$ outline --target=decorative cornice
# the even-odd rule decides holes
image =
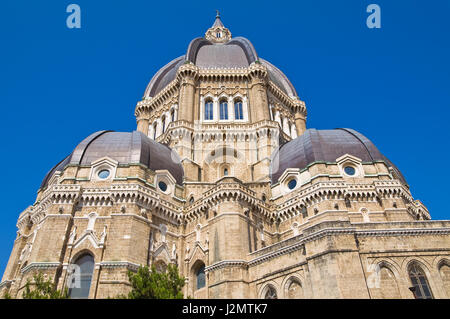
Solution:
[[[243,267],[241,268],[247,267],[247,262],[244,260],[223,260],[206,267],[205,268],[205,272],[209,272],[224,268],[237,267]]]
[[[139,269],[138,268],[142,265],[127,261],[103,261],[101,262],[100,263],[100,267],[103,268],[107,269],[122,268],[126,268],[130,270],[136,271]]]
[[[128,183],[126,184],[112,184],[106,187],[81,187],[81,185],[51,185],[47,190],[43,200],[28,208],[19,218],[17,225],[19,229],[30,220],[35,224],[39,223],[48,215],[47,212],[48,207],[55,204],[76,204],[80,206],[112,206],[116,204],[134,203],[143,208],[150,209],[155,209],[159,214],[168,218],[178,224],[182,218],[182,203],[175,203],[161,198],[159,193],[155,191],[154,185],[147,186],[134,183]],[[64,213],[58,216],[66,216]]]
[[[233,200],[241,200],[246,202],[265,217],[269,219],[273,217],[273,213],[270,212],[270,208],[267,204],[257,197],[256,193],[249,188],[237,179],[233,178],[227,178],[228,180],[232,179],[233,181],[222,182],[203,193],[202,198],[186,208],[184,217],[189,221],[194,219],[210,208],[228,198],[233,198]]]
[[[6,280],[0,283],[0,289],[6,286],[6,287],[10,287],[14,282],[16,280]]]
[[[336,199],[343,200],[347,198],[353,200],[373,200],[377,197],[381,198],[405,198],[408,202],[413,200],[407,188],[398,180],[392,180],[388,181],[376,181],[371,184],[349,184],[344,181],[328,182],[319,182],[304,188],[300,188],[287,196],[282,197],[284,202],[276,206],[277,216],[284,220],[294,217],[300,214],[302,206],[309,207],[325,200]],[[424,208],[423,213],[427,212]]]
[[[355,234],[362,237],[369,237],[392,236],[409,236],[432,235],[446,235],[450,234],[450,227],[445,227],[441,228],[436,228],[432,229],[424,228],[419,228],[397,229],[393,229],[361,230],[355,231]]]
[[[21,273],[24,274],[30,271],[30,270],[39,269],[44,269],[57,268],[61,266],[61,263],[59,262],[32,262],[22,269],[21,268]]]

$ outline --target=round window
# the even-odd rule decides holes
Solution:
[[[296,179],[291,179],[288,183],[288,187],[291,191],[292,190],[296,187],[297,183]]]
[[[355,175],[356,171],[354,167],[350,166],[346,166],[344,167],[344,171],[347,175],[351,176]]]
[[[161,191],[166,192],[167,188],[167,184],[165,182],[161,181],[158,183],[158,187],[159,187]]]
[[[101,179],[105,179],[109,177],[110,173],[110,171],[105,169],[104,170],[100,170],[98,173],[98,177]]]

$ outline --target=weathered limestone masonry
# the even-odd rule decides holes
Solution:
[[[155,74],[135,109],[138,130],[131,132],[102,131],[91,134],[45,176],[34,204],[20,213],[17,224],[17,236],[0,287],[0,296],[7,292],[20,299],[26,282],[40,271],[56,282],[59,288],[70,287],[71,298],[105,298],[127,293],[130,288],[126,271],[136,269],[141,265],[154,265],[162,272],[168,264],[176,264],[187,279],[184,295],[199,298],[450,298],[450,221],[433,221],[424,205],[412,197],[408,184],[398,169],[362,133],[349,129],[320,130],[306,129],[306,107],[287,77],[275,66],[258,56],[250,41],[242,37],[233,37],[218,16],[203,38],[192,39],[185,55],[170,62]]]

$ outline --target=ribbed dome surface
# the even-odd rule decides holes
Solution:
[[[297,92],[286,76],[276,67],[265,60],[259,58],[252,44],[248,39],[241,37],[236,37],[225,43],[213,43],[203,38],[197,38],[191,41],[186,54],[175,59],[168,63],[155,74],[148,85],[144,96],[152,97],[159,93],[163,88],[176,78],[176,73],[179,67],[187,61],[191,62],[200,68],[223,68],[227,69],[240,68],[246,68],[252,63],[258,60],[268,69],[269,79],[275,83],[280,89],[290,96],[297,96]]]
[[[77,165],[89,165],[96,160],[105,157],[109,157],[119,162],[119,164],[142,164],[153,170],[167,169],[176,180],[178,184],[182,183],[184,172],[178,156],[168,147],[152,140],[139,131],[126,132],[100,131],[92,134],[85,139],[76,147],[72,153],[50,170],[45,177],[40,188],[45,188],[49,180],[56,171],[62,171],[68,164]]]
[[[397,172],[403,183],[407,183],[395,165],[392,164],[377,148],[372,142],[359,132],[351,129],[344,129],[324,130],[308,129],[303,135],[285,144],[272,156],[271,173],[271,179],[272,183],[276,183],[280,177],[287,168],[298,168],[302,169],[315,162],[322,162],[335,163],[336,159],[346,154],[350,154],[359,158],[364,162],[371,162],[384,161],[389,167],[393,167]]]

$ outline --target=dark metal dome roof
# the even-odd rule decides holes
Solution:
[[[377,148],[370,140],[360,133],[354,130],[341,128],[342,129],[325,130],[308,129],[303,135],[285,144],[272,156],[271,173],[271,179],[272,183],[276,183],[280,177],[287,168],[298,168],[302,169],[315,162],[326,162],[335,163],[336,159],[346,154],[350,154],[359,158],[364,162],[371,162],[384,161],[388,166],[393,168],[404,184],[406,183],[405,179],[395,165],[390,162]]]
[[[56,171],[61,171],[68,165],[89,165],[96,160],[107,156],[119,162],[119,164],[142,164],[153,170],[167,169],[176,180],[178,184],[182,184],[184,172],[178,155],[167,146],[153,141],[142,133],[137,131],[129,132],[99,131],[90,135],[79,144],[70,155],[51,169],[47,174],[41,184],[41,189],[46,187],[48,182]]]
[[[258,60],[268,69],[269,79],[282,89],[288,96],[297,96],[296,90],[286,76],[276,67],[263,59],[259,59],[257,54],[252,44],[248,39],[241,37],[236,37],[225,43],[214,43],[204,38],[197,38],[191,41],[186,54],[175,59],[168,63],[155,74],[148,85],[144,96],[153,97],[163,89],[168,84],[176,78],[176,73],[179,67],[187,61],[191,62],[201,68],[246,68],[252,63]]]

